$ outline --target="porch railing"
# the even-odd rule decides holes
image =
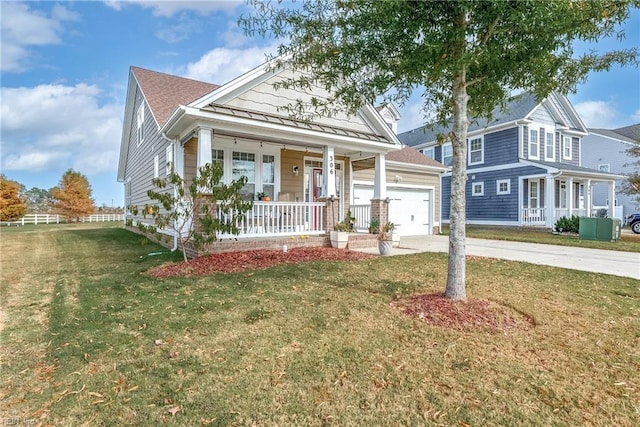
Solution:
[[[356,218],[355,226],[357,231],[362,231],[366,232],[369,228],[371,217],[371,205],[351,205],[350,208],[352,216]]]
[[[544,225],[546,222],[546,212],[545,208],[524,208],[522,214],[522,221],[524,225]]]
[[[238,221],[236,225],[240,232],[238,236],[228,235],[220,235],[221,238],[235,237],[240,238],[288,236],[295,235],[320,235],[325,233],[324,226],[324,203],[310,202],[261,202],[257,201],[242,221]],[[224,219],[224,213],[218,210],[217,214],[219,219]]]
[[[556,219],[560,218],[564,216],[569,218],[572,216],[577,216],[579,217],[586,216],[586,209],[572,209],[571,211],[568,209],[555,209],[555,217]]]

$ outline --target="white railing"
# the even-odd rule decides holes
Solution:
[[[301,235],[319,235],[325,233],[323,211],[324,203],[282,202],[259,202],[254,202],[253,208],[248,212],[243,220],[235,223],[239,230],[239,236],[225,235],[218,236],[222,238],[233,237],[243,238],[254,237],[267,237]],[[224,213],[218,209],[217,214],[219,220],[224,220]]]
[[[546,212],[545,208],[524,208],[522,211],[522,221],[523,225],[544,225],[546,222]]]
[[[555,209],[555,218],[558,219],[564,216],[565,217],[569,218],[572,216],[576,216],[580,217],[586,215],[586,209],[572,209],[571,211],[568,209]]]
[[[67,222],[67,219],[63,215],[49,214],[28,214],[23,217],[15,221],[4,222],[1,224],[9,226],[14,225],[39,224],[58,224],[61,222]],[[78,222],[86,223],[87,222],[101,222],[124,221],[124,214],[94,214],[89,216],[80,217]]]
[[[352,217],[355,217],[355,226],[357,231],[368,231],[370,223],[371,217],[371,205],[351,205],[350,208]]]

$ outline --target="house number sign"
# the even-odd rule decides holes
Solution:
[[[330,155],[329,158],[329,168],[328,173],[331,175],[335,174],[334,173],[334,157]]]

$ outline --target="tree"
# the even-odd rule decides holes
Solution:
[[[58,185],[50,190],[53,200],[53,207],[55,211],[63,215],[68,219],[78,221],[81,216],[88,215],[94,212],[95,208],[93,199],[91,197],[92,190],[87,178],[82,174],[69,168],[63,175],[61,180]]]
[[[227,184],[222,183],[223,170],[221,163],[203,165],[198,170],[198,174],[186,189],[186,183],[174,170],[165,178],[156,178],[151,181],[157,189],[147,191],[149,198],[159,203],[151,205],[147,204],[143,209],[143,216],[150,215],[154,221],[154,225],[148,225],[141,222],[137,225],[142,232],[155,234],[159,230],[169,230],[178,238],[183,251],[184,261],[188,262],[186,243],[192,242],[197,249],[201,250],[211,243],[217,240],[219,233],[238,235],[240,230],[235,225],[244,220],[245,215],[253,207],[253,201],[244,201],[238,191],[247,183],[247,177],[242,177]],[[139,210],[137,206],[131,206],[130,211],[136,216]]]
[[[8,179],[4,174],[0,174],[0,221],[13,221],[18,219],[25,215],[26,211],[26,202],[21,194],[21,190],[22,186],[18,182]]]
[[[314,98],[309,104],[299,101],[289,106],[289,112],[297,115],[311,107],[316,114],[331,114],[337,107],[354,114],[364,104],[373,104],[377,97],[403,105],[417,89],[422,93],[424,115],[434,114],[436,124],[449,125],[452,130],[439,141],[450,140],[453,148],[448,274],[445,295],[451,299],[466,299],[465,246],[465,194],[467,147],[466,138],[470,119],[490,118],[495,106],[504,107],[509,94],[518,89],[532,92],[541,100],[554,91],[565,94],[585,79],[590,71],[608,70],[614,64],[638,64],[638,48],[604,53],[589,52],[575,57],[573,45],[574,40],[596,41],[599,37],[617,34],[616,26],[628,17],[630,5],[640,5],[640,1],[473,1],[469,0],[451,1],[307,0],[299,4],[252,0],[255,11],[253,15],[241,17],[240,22],[246,33],[284,39],[271,63],[274,68],[287,66],[298,73],[275,86],[305,90],[319,83],[330,93],[326,98]]]
[[[24,193],[27,200],[27,208],[28,212],[33,213],[47,213],[51,210],[52,199],[51,194],[49,190],[43,189],[37,187],[33,187]]]

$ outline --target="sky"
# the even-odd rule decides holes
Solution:
[[[261,64],[267,53],[274,53],[276,48],[272,42],[245,36],[236,23],[240,14],[250,12],[243,1],[50,1],[28,2],[0,0],[0,81],[0,169],[8,178],[19,182],[29,189],[33,187],[48,189],[58,184],[64,172],[71,168],[85,175],[91,184],[96,206],[123,206],[123,185],[116,180],[129,67],[135,66],[218,84],[222,84]],[[640,76],[637,68],[617,68],[608,72],[594,73],[568,97],[588,127],[612,129],[640,123]],[[626,40],[602,40],[596,45],[580,45],[579,49],[606,49],[640,46],[640,12],[636,9],[625,26]],[[402,116],[399,123],[399,132],[422,126],[421,100],[417,94],[405,105],[398,108]]]

